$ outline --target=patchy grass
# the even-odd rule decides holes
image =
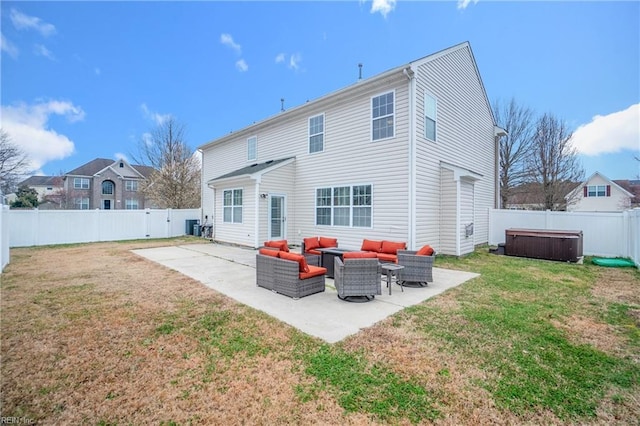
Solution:
[[[435,266],[481,273],[481,277],[401,312],[333,346],[308,336],[259,311],[240,304],[180,274],[134,255],[130,249],[194,242],[190,239],[155,240],[14,249],[0,284],[1,378],[1,416],[24,417],[43,424],[345,424],[636,424],[640,414],[640,273],[633,269],[613,269],[488,255],[483,248],[462,259],[439,256]]]

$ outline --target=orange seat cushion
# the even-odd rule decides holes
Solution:
[[[322,252],[315,250],[306,250],[306,247],[305,249],[305,253],[307,253],[317,255],[322,255]]]
[[[434,249],[429,245],[425,245],[417,251],[416,255],[430,256],[433,255],[434,251]]]
[[[317,276],[324,275],[327,273],[327,269],[323,267],[313,266],[314,265],[309,265],[309,272],[300,272],[299,275],[299,279],[303,280],[309,278],[315,277]]]
[[[386,262],[390,262],[397,263],[397,255],[386,253],[379,253],[378,252],[377,257],[380,261]]]
[[[275,250],[267,248],[260,248],[259,251],[260,254],[268,256],[277,257],[278,257],[279,253],[279,250]]]
[[[309,237],[303,239],[305,247],[305,252],[310,252],[310,251],[320,247],[320,245],[318,237]]]
[[[382,245],[382,241],[364,239],[361,248],[362,252],[363,251],[377,252],[376,253],[380,252]]]
[[[270,241],[266,241],[263,246],[270,247],[274,247],[279,249],[280,250],[285,252],[289,252],[289,250],[287,240],[274,240]]]
[[[378,254],[371,252],[364,251],[361,251],[357,252],[347,252],[343,254],[343,259],[352,259],[371,258],[376,258]]]
[[[383,241],[382,246],[380,251],[383,253],[392,254],[397,254],[397,250],[402,250],[406,249],[406,243],[402,242]]]
[[[283,259],[288,260],[295,261],[299,263],[299,272],[310,272],[310,267],[307,263],[305,257],[301,254],[294,253],[288,252],[282,252],[281,250],[279,257]]]
[[[320,237],[319,240],[319,246],[323,248],[336,247],[338,246],[337,238]]]

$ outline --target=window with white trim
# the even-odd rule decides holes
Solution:
[[[88,210],[89,208],[89,198],[75,198],[74,201],[74,206],[76,209],[83,210]]]
[[[606,185],[591,185],[587,186],[587,196],[590,197],[606,197]]]
[[[316,225],[356,227],[372,227],[372,185],[354,185],[352,186],[343,186],[320,188],[316,188]]]
[[[232,189],[228,190],[223,190],[223,221],[227,223],[242,223],[243,189]]]
[[[137,199],[126,199],[125,202],[125,209],[130,210],[135,210],[139,209],[139,203]]]
[[[125,190],[128,191],[133,192],[137,192],[138,190],[138,181],[132,180],[126,180],[125,183]]]
[[[425,93],[424,104],[424,118],[425,138],[436,142],[436,131],[437,103],[435,98]]]
[[[252,161],[257,159],[257,138],[258,137],[254,136],[247,139],[247,159],[248,161]]]
[[[374,97],[373,96],[371,105],[372,109],[372,140],[377,140],[394,137],[394,92],[389,92],[378,96]]]
[[[89,179],[87,178],[74,178],[74,189],[89,189]]]
[[[112,195],[114,194],[114,190],[115,184],[111,181],[107,180],[102,182],[102,194],[105,195]]]
[[[316,116],[309,118],[309,153],[322,152],[324,148],[324,113]]]

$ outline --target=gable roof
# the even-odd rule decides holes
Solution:
[[[85,164],[65,174],[65,175],[82,176],[92,176],[122,160],[117,160],[101,158],[97,158]],[[134,169],[144,177],[148,178],[154,169],[152,167],[139,165],[131,165]]]
[[[580,184],[565,196],[565,199],[575,196],[577,191],[579,191],[586,185],[595,177],[598,176],[604,180],[608,182],[613,186],[617,188],[626,195],[630,197],[634,197],[634,194],[619,185],[614,181],[611,180],[605,176],[601,173],[596,171],[596,172],[592,174],[589,178]]]
[[[445,55],[455,51],[464,49],[468,51],[471,56],[475,71],[481,85],[487,107],[494,124],[496,124],[492,109],[474,57],[469,42],[467,41],[461,43],[428,55],[420,59],[412,61],[365,79],[359,80],[343,88],[320,97],[267,118],[244,127],[239,130],[223,136],[211,140],[198,147],[200,151],[208,148],[213,145],[244,135],[248,135],[257,132],[259,128],[266,126],[277,121],[282,121],[293,118],[310,108],[314,108],[322,103],[338,101],[342,97],[350,96],[361,90],[366,90],[373,85],[383,82],[394,76],[401,78],[405,78],[414,72],[412,68],[437,59]]]
[[[30,187],[35,186],[56,186],[56,181],[57,176],[32,176],[19,183],[18,187],[19,186],[26,186]],[[59,182],[58,185],[59,187]]]
[[[236,170],[212,179],[207,182],[207,184],[211,184],[215,182],[245,176],[249,178],[264,174],[272,169],[278,168],[293,161],[296,157],[289,157],[283,159],[271,160],[261,163],[255,163]]]

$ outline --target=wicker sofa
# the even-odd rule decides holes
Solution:
[[[354,258],[342,260],[340,257],[334,257],[334,283],[340,299],[350,301],[368,301],[381,294],[381,269],[377,258]]]
[[[320,260],[322,253],[315,249],[320,248],[333,248],[338,247],[338,242],[336,238],[326,237],[319,237],[316,236],[312,237],[308,237],[303,239],[301,243],[301,252],[305,257],[308,264],[318,266],[322,265]]]
[[[316,293],[325,291],[325,278],[326,268],[309,265],[305,268],[299,260],[291,260],[279,257],[283,252],[277,250],[262,248],[256,255],[256,282],[257,286],[297,299]],[[291,253],[287,253],[287,257],[294,258],[299,255],[303,260],[305,258],[300,255]]]
[[[425,254],[421,254],[417,251],[397,250],[398,264],[405,267],[399,271],[398,280],[399,284],[404,285],[408,283],[415,283],[426,286],[429,282],[433,282],[433,278],[432,269],[435,258],[435,251],[432,251],[430,255]]]

